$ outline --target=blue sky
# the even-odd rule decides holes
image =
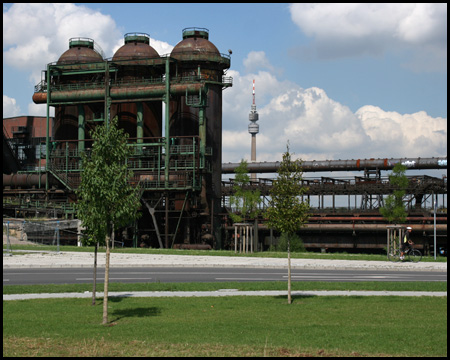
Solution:
[[[232,49],[231,66],[227,74],[233,77],[233,87],[226,89],[223,96],[223,162],[235,162],[250,158],[250,137],[247,128],[252,99],[252,79],[256,81],[256,103],[259,114],[260,132],[257,136],[257,161],[279,161],[288,141],[292,152],[304,160],[400,157],[431,157],[447,156],[447,4],[280,4],[131,4],[3,4],[3,116],[45,115],[45,106],[32,105],[31,96],[46,64],[57,60],[68,47],[68,38],[81,36],[94,39],[109,58],[123,43],[123,34],[130,32],[144,32],[151,36],[150,44],[162,55],[168,53],[182,38],[182,30],[187,27],[209,28],[209,39],[223,54]]]

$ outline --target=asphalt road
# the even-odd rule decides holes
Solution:
[[[156,267],[134,267],[132,268],[110,268],[110,282],[134,283],[147,282],[207,282],[236,281],[240,282],[251,281],[280,281],[287,280],[287,269],[241,268],[232,268],[184,267],[180,268]],[[292,281],[320,281],[343,282],[378,281],[447,281],[447,271],[422,271],[372,270],[303,269],[293,269],[291,276]],[[57,284],[86,283],[91,283],[93,279],[93,268],[81,268],[3,268],[3,285]],[[97,282],[104,282],[104,268],[100,267],[97,270]]]

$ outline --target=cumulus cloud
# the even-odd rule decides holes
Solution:
[[[150,42],[150,46],[151,46],[157,51],[160,56],[165,55],[171,53],[174,47],[166,42],[154,39],[151,39]]]
[[[384,149],[388,149],[393,156],[407,156],[411,157],[428,156],[444,156],[447,152],[447,119],[441,117],[433,118],[423,111],[411,114],[401,114],[397,112],[391,112],[385,111],[375,106],[367,105],[359,109],[356,114],[370,140],[372,152],[379,156],[386,156]]]
[[[124,44],[122,31],[120,30],[112,17],[84,6],[67,3],[15,3],[7,7],[4,6],[3,19],[3,62],[7,65],[28,73],[30,82],[28,86],[31,95],[33,91],[32,87],[41,81],[41,73],[48,63],[56,61],[68,48],[70,38],[79,37],[86,37],[94,40],[95,48],[106,58],[112,57],[115,51]],[[170,44],[151,38],[151,45],[160,55],[169,53],[174,48]],[[41,115],[46,111],[42,107],[31,103],[28,107],[31,115]]]
[[[291,19],[305,34],[313,39],[311,44],[293,50],[292,54],[305,58],[331,59],[364,55],[377,56],[382,55],[387,51],[408,51],[410,58],[405,65],[415,70],[430,71],[446,71],[447,51],[447,3],[429,3],[423,4],[401,3],[394,4],[376,3],[327,4],[319,3],[313,4],[297,3],[290,5]]]
[[[266,55],[265,51],[251,51],[244,60],[243,63],[246,71],[249,72],[260,70],[264,69],[270,72],[280,74],[281,70],[277,69],[271,64]]]
[[[21,111],[20,107],[16,104],[16,100],[13,98],[3,95],[3,117],[12,117],[21,115]]]
[[[251,136],[248,132],[248,117],[252,102],[252,80],[256,83],[256,102],[259,119],[260,133],[256,135],[257,149],[257,161],[280,161],[288,140],[291,152],[295,153],[295,157],[307,160],[406,157],[421,157],[444,156],[447,152],[447,118],[434,118],[422,111],[414,114],[404,114],[386,111],[378,107],[370,105],[364,106],[354,113],[346,106],[328,97],[324,90],[316,87],[304,89],[292,82],[279,80],[273,75],[265,71],[242,75],[236,71],[228,71],[229,75],[233,76],[233,87],[225,90],[223,94],[223,162],[238,162],[243,158],[249,161],[250,153]]]
[[[256,103],[259,116],[260,132],[257,136],[257,161],[279,161],[289,139],[291,151],[304,160],[344,159],[374,157],[446,156],[447,150],[447,131],[446,118],[434,118],[423,112],[412,114],[401,114],[387,111],[375,106],[363,106],[355,114],[346,106],[330,98],[324,90],[316,87],[306,89],[288,80],[280,81],[278,72],[263,51],[251,51],[244,60],[245,74],[229,69],[226,76],[233,76],[233,86],[223,92],[223,162],[238,162],[243,158],[249,160],[251,137],[248,131],[248,117],[252,102],[252,84],[254,78],[256,85]],[[397,45],[426,46],[435,51],[446,48],[446,5],[438,4],[423,5],[375,4],[329,4],[293,4],[291,8],[292,17],[307,35],[314,37],[316,53],[323,57],[336,55],[342,49],[352,50],[355,55],[381,53]],[[69,4],[13,4],[4,9],[3,20],[4,63],[32,74],[29,93],[32,94],[32,88],[40,79],[40,73],[47,63],[55,61],[68,47],[68,39],[77,36],[90,37],[100,44],[106,56],[110,57],[123,43],[123,35],[111,17],[79,5]],[[4,117],[21,115],[15,99],[4,95]],[[150,44],[161,54],[169,53],[173,47],[167,43],[152,38]],[[31,104],[27,109],[29,115],[45,115],[45,105]],[[425,54],[421,61],[430,65],[429,59]],[[417,31],[416,25],[424,31]],[[445,32],[441,31],[445,22]]]
[[[94,39],[96,46],[103,51],[106,57],[112,56],[113,49],[123,36],[118,29],[114,21],[109,15],[105,15],[97,11],[79,5],[63,3],[46,3],[42,4],[34,3],[27,4],[21,3],[14,3],[3,15],[3,59],[6,64],[22,70],[30,70],[30,80],[35,84],[40,81],[41,71],[47,63],[56,61],[62,53],[68,49],[68,40],[73,37],[86,37]]]

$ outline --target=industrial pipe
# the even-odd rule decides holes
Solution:
[[[27,188],[38,186],[42,186],[46,184],[47,174],[20,174],[14,173],[16,174],[3,174],[3,187],[7,187],[16,188],[18,187]],[[56,184],[55,180],[50,176],[51,184]]]
[[[166,84],[153,85],[148,85],[124,87],[116,87],[112,86],[110,89],[110,96],[112,100],[124,100],[140,98],[159,98],[165,95],[166,89]],[[51,98],[51,102],[58,103],[69,103],[87,101],[104,101],[105,95],[105,88],[98,88],[96,89],[64,90],[60,91],[52,91],[50,96]],[[197,95],[200,91],[205,89],[205,84],[197,83],[195,84],[176,84],[170,85],[170,94],[179,95]],[[47,103],[47,93],[38,92],[33,94],[33,102],[37,104]]]
[[[325,232],[330,231],[365,231],[369,232],[378,231],[386,231],[386,224],[327,224],[307,223],[303,228],[302,226],[302,231],[321,231]],[[434,224],[410,224],[414,231],[418,231],[422,232],[424,231],[433,233],[434,229]],[[447,224],[437,224],[435,229],[439,232],[447,232]],[[258,224],[258,230],[269,230],[269,228],[264,224]],[[226,230],[233,230],[235,226],[226,226]]]
[[[447,157],[433,157],[431,158],[402,158],[380,159],[335,160],[315,161],[302,161],[302,168],[303,172],[336,171],[347,171],[370,170],[391,170],[398,162],[410,169],[447,169]],[[281,162],[258,162],[247,164],[248,173],[276,173],[280,166]],[[234,173],[236,169],[241,163],[226,163],[222,165],[222,174]]]

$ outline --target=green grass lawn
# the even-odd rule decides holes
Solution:
[[[3,301],[3,356],[201,356],[447,356],[447,297],[294,297],[291,305],[287,304],[286,296],[267,296],[253,297],[238,296],[232,297],[183,298],[109,298],[109,326],[102,326],[102,297],[92,307],[90,299],[47,299]],[[166,283],[152,283],[132,284],[110,283],[109,291],[203,291],[230,288],[242,290],[287,290],[286,282]],[[352,290],[447,291],[447,282],[360,282],[356,283],[320,282],[292,282],[292,290]],[[92,290],[92,284],[3,286],[3,294],[46,292],[83,292]],[[167,254],[235,256],[234,252],[143,249],[115,249],[114,252],[129,252]],[[295,253],[292,257],[367,260],[388,260],[382,255]],[[270,253],[241,254],[240,256],[286,257],[285,253]],[[87,248],[61,247],[61,251],[93,251]],[[103,291],[103,283],[98,283],[96,291]],[[411,342],[403,341],[406,333]],[[446,261],[445,257],[437,261]]]
[[[234,297],[182,298],[109,298],[109,326],[102,326],[102,299],[98,298],[97,305],[91,306],[91,299],[52,299],[3,301],[3,356],[409,356],[447,356],[447,297],[294,297],[292,305],[288,305],[285,296],[275,297],[270,296],[252,297],[239,296]],[[403,341],[407,333],[410,341]]]
[[[226,282],[192,283],[161,283],[157,282],[147,283],[129,283],[111,282],[109,285],[109,291],[213,291],[221,289],[237,289],[243,291],[276,290],[287,290],[287,281],[261,281],[259,282]],[[292,281],[292,291],[323,290],[359,290],[382,291],[447,291],[447,282],[442,281],[436,282],[386,282],[382,281],[364,282],[318,282]],[[86,284],[36,285],[3,285],[3,294],[55,293],[92,291],[92,283]],[[103,291],[103,281],[97,284],[97,291]]]

